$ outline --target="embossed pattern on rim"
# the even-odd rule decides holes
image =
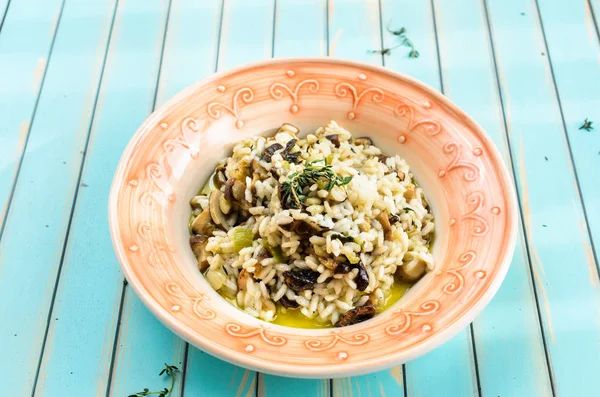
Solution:
[[[379,370],[415,358],[447,340],[469,323],[497,291],[506,273],[514,248],[517,228],[516,201],[511,179],[496,149],[479,126],[446,98],[420,82],[380,67],[327,58],[269,60],[212,76],[183,91],[150,116],[140,128],[124,152],[113,182],[109,205],[111,233],[117,255],[131,286],[155,315],[176,333],[194,345],[225,360],[257,370],[288,376],[317,377],[347,376]],[[311,118],[324,121],[330,115],[351,130],[376,126],[372,136],[393,142],[415,158],[409,162],[435,194],[440,239],[436,243],[436,268],[399,303],[370,321],[341,329],[300,330],[261,322],[234,309],[190,270],[194,266],[188,248],[174,237],[180,231],[182,222],[174,215],[183,213],[194,172],[216,149],[284,122],[310,123]]]

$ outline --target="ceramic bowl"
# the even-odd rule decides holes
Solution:
[[[340,377],[376,371],[411,360],[442,344],[469,324],[496,293],[509,267],[517,235],[517,209],[512,181],[496,148],[481,128],[459,108],[435,90],[411,78],[381,67],[327,58],[273,60],[244,66],[208,77],[183,91],[155,112],[142,125],[125,150],[117,170],[110,195],[109,216],[114,247],[129,284],[155,316],[184,340],[219,358],[257,371],[293,377]],[[273,134],[284,121],[298,126],[305,135],[333,119],[357,136],[369,135],[385,153],[404,156],[429,199],[436,217],[436,239],[433,250],[437,266],[392,307],[368,321],[344,328],[302,329],[274,325],[249,316],[222,299],[199,273],[188,243],[189,200],[200,189],[219,159],[229,156],[234,143],[246,137]]]

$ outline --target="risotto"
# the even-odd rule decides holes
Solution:
[[[369,137],[354,138],[334,121],[303,138],[299,138],[299,129],[285,123],[272,138],[256,137],[239,142],[234,146],[232,156],[220,161],[207,184],[191,201],[190,244],[198,262],[198,266],[212,287],[246,313],[268,322],[288,314],[312,320],[318,326],[346,326],[369,319],[385,307],[399,286],[415,282],[435,265],[429,249],[434,236],[434,217],[421,189],[415,182],[406,162],[398,156],[386,156]]]

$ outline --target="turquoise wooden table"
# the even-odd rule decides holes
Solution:
[[[128,396],[146,387],[159,390],[170,385],[169,377],[157,375],[165,363],[178,366],[172,396],[562,396],[600,396],[600,286],[596,245],[600,243],[600,77],[600,0],[33,0],[0,0],[0,367],[2,396]],[[185,343],[155,320],[124,281],[110,242],[107,220],[107,198],[112,176],[125,144],[150,112],[184,87],[219,70],[268,57],[327,55],[375,63],[414,76],[446,94],[484,126],[512,167],[520,201],[521,228],[511,268],[499,293],[473,324],[443,346],[421,358],[386,371],[358,377],[330,380],[289,379],[257,373],[222,362]],[[420,57],[410,57],[407,45],[394,48],[401,39],[387,31],[404,27]],[[585,119],[598,122],[597,129],[580,129]]]

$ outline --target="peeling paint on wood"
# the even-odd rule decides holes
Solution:
[[[47,59],[45,58],[39,58],[37,62],[36,67],[34,71],[33,78],[31,84],[32,91],[35,95],[38,91],[46,68]]]

